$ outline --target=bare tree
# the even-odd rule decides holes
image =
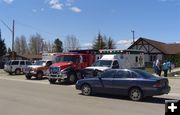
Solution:
[[[20,43],[20,38],[18,37],[16,37],[15,42],[15,49],[16,53],[20,54],[21,50],[21,49],[20,46],[21,48]]]
[[[15,44],[15,51],[19,54],[26,54],[30,51],[28,51],[28,46],[26,41],[26,37],[23,35],[19,37],[16,37]]]
[[[36,35],[32,35],[30,38],[29,47],[31,49],[31,53],[34,54],[38,54],[42,53],[44,48],[43,47],[43,39],[40,34],[37,33]]]
[[[79,45],[80,47],[79,42],[80,41],[76,38],[77,37],[73,35],[69,35],[65,38],[67,39],[64,41],[64,49],[66,52],[70,50],[75,50],[79,49]]]

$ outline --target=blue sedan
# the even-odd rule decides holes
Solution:
[[[93,93],[115,94],[120,95],[129,96],[130,99],[134,101],[138,101],[145,97],[149,96],[153,96],[167,94],[170,92],[170,88],[168,79],[167,78],[157,77],[143,70],[135,69],[115,69],[111,70],[108,70],[104,72],[100,75],[96,77],[90,77],[83,79],[77,81],[76,85],[76,89],[82,91],[82,94],[87,96],[92,94]]]

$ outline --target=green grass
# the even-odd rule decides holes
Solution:
[[[168,74],[168,77],[180,77],[180,71],[176,72],[173,72]]]

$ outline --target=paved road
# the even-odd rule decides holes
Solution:
[[[149,99],[146,99],[142,102],[135,102],[131,101],[126,98],[117,96],[100,95],[90,96],[82,96],[79,91],[75,91],[74,85],[51,85],[45,80],[38,81],[34,80],[25,80],[24,75],[18,76],[9,76],[8,74],[0,72],[0,115],[120,115],[118,114],[127,115],[164,115],[164,100],[169,99],[180,99],[180,87],[178,84],[180,81],[179,79],[173,80],[169,80],[172,85],[172,92],[170,95],[166,95]]]

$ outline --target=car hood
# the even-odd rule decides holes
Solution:
[[[84,68],[87,70],[97,70],[104,71],[108,69],[110,69],[110,67],[106,67],[96,66],[92,66]]]
[[[32,68],[36,68],[43,67],[42,65],[29,65],[28,67]]]

